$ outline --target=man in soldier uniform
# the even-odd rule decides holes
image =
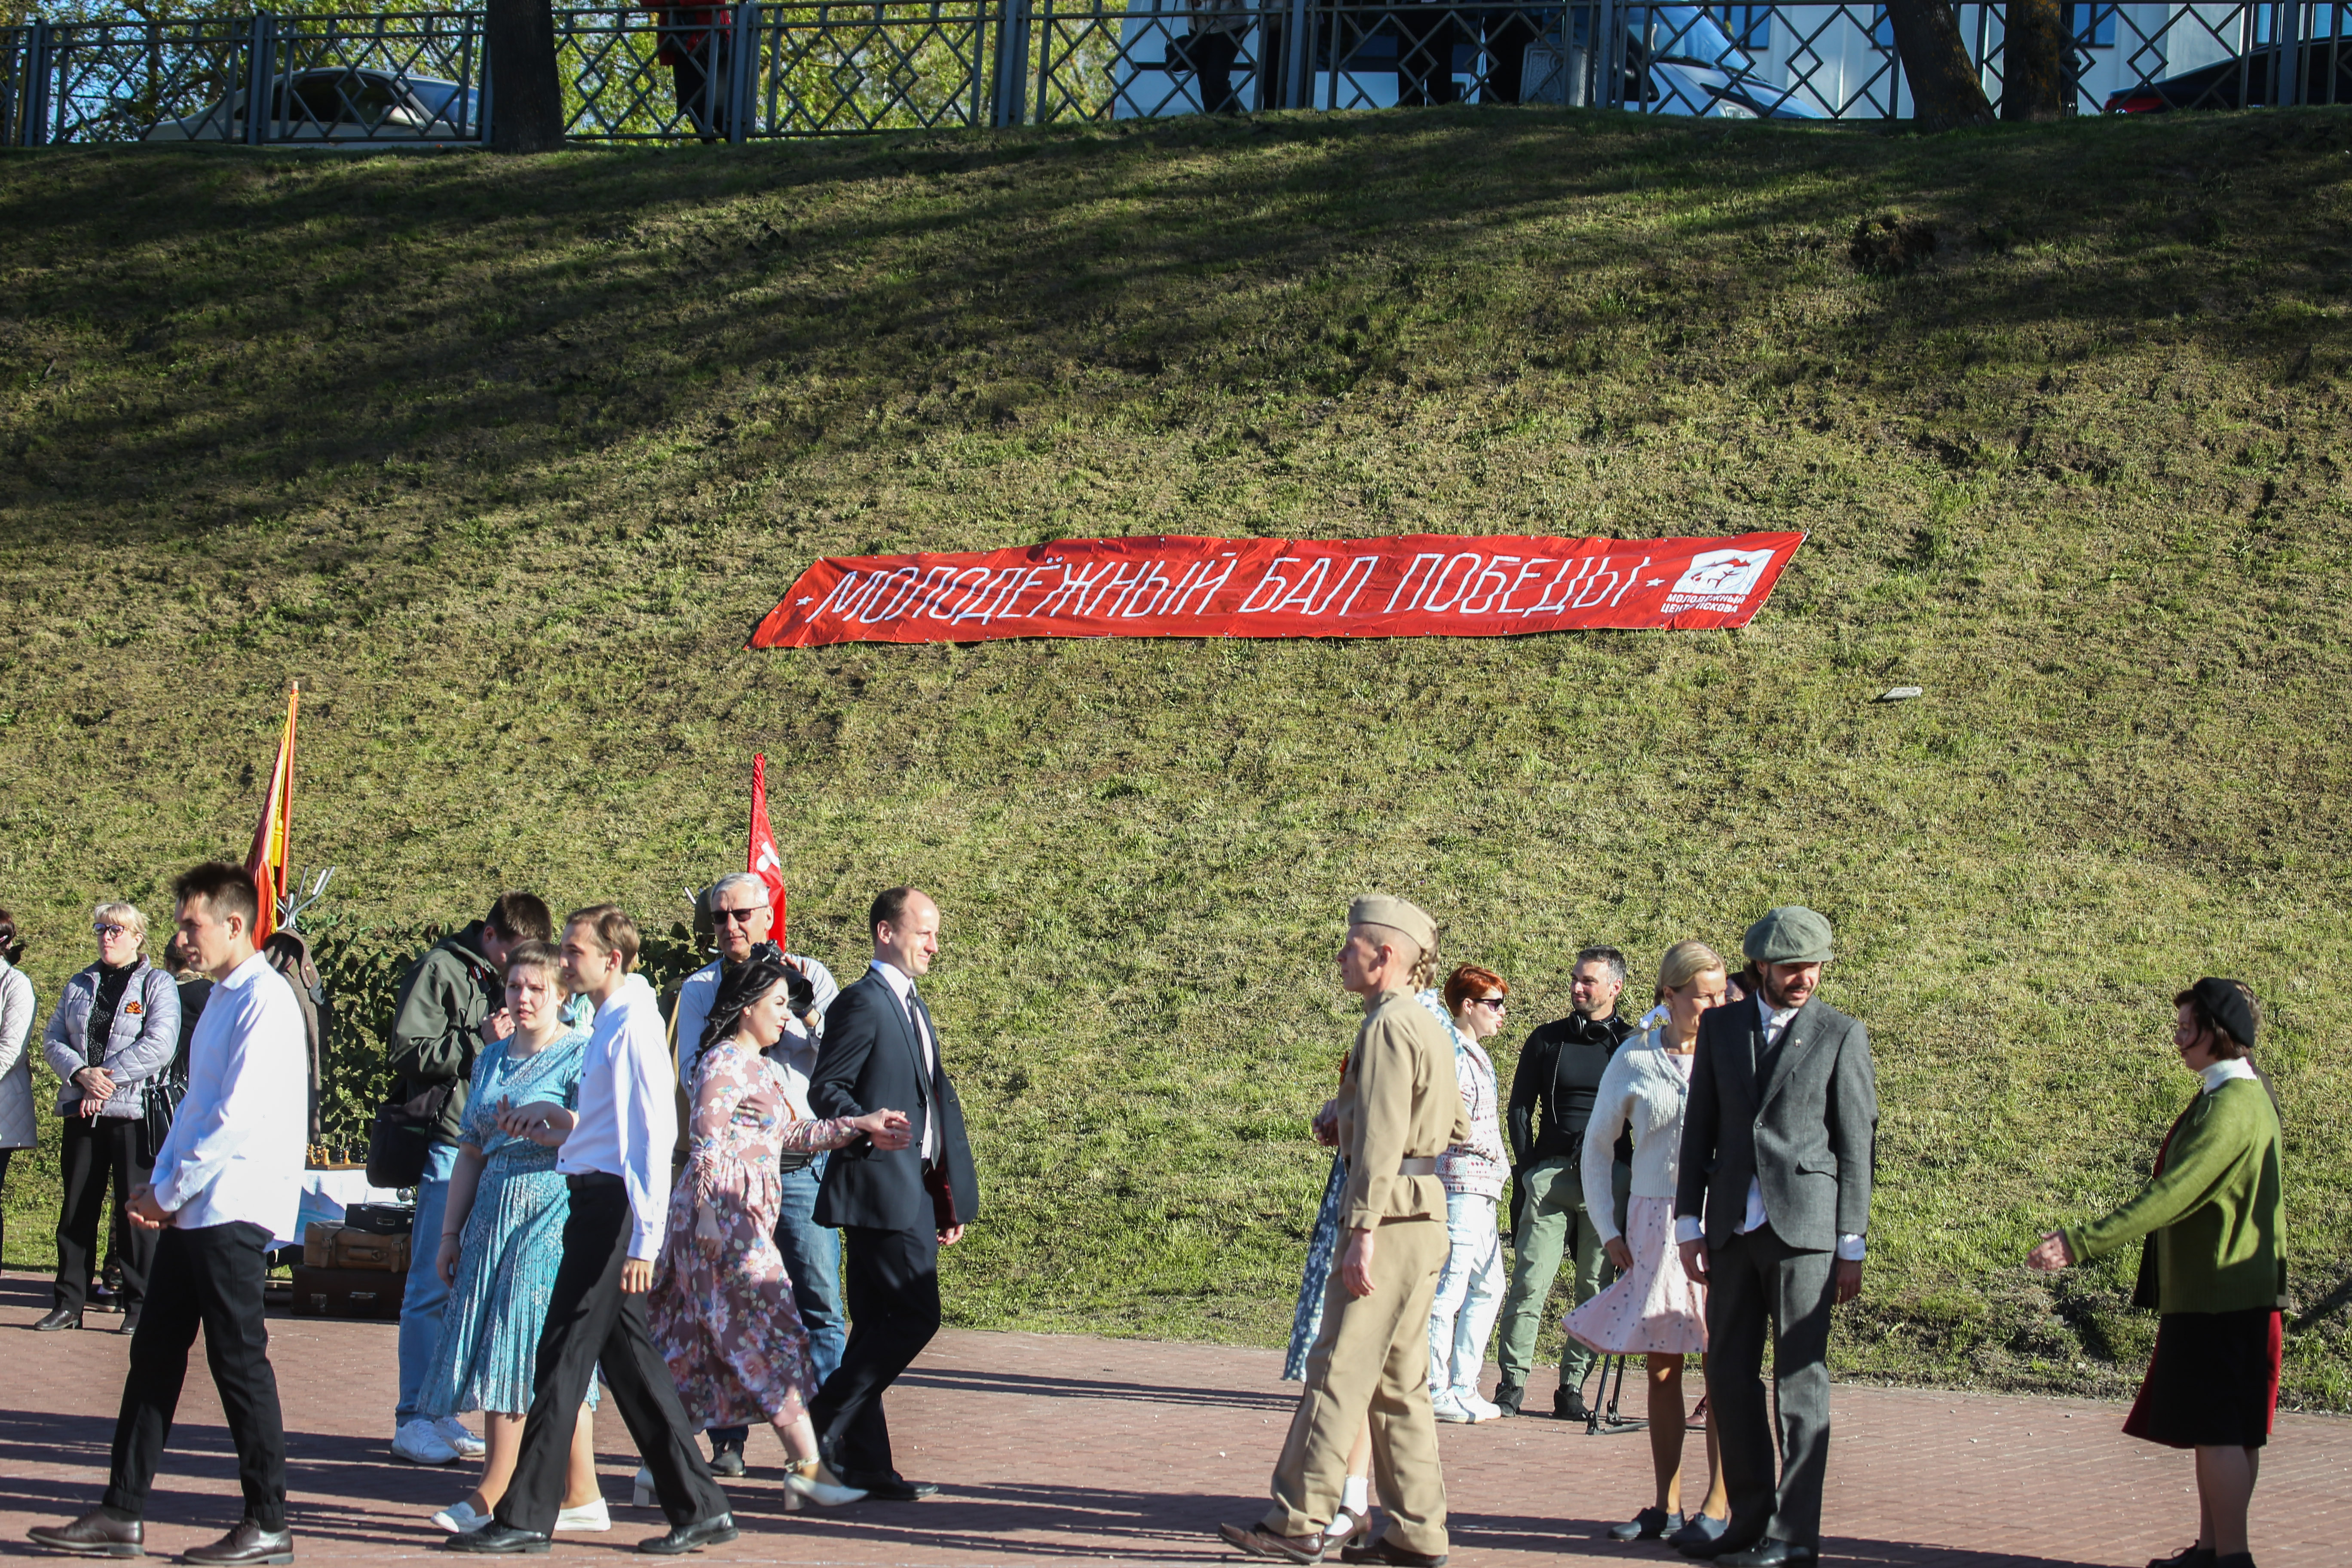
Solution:
[[[1444,1188],[1435,1174],[1436,1155],[1468,1134],[1447,1032],[1412,994],[1436,960],[1437,931],[1430,915],[1403,900],[1371,895],[1355,900],[1338,963],[1343,986],[1364,999],[1365,1016],[1330,1114],[1349,1165],[1341,1246],[1298,1405],[1271,1484],[1273,1506],[1257,1526],[1222,1525],[1221,1537],[1248,1553],[1311,1564],[1324,1560],[1326,1530],[1341,1500],[1348,1452],[1369,1411],[1376,1485],[1390,1519],[1380,1540],[1339,1551],[1343,1562],[1434,1566],[1447,1560],[1446,1509],[1428,1379],[1427,1321],[1448,1244]]]

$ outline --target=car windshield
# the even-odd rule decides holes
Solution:
[[[1746,52],[1736,46],[1705,8],[1690,5],[1666,5],[1654,8],[1655,30],[1646,40],[1657,58],[1684,60],[1719,67],[1735,74],[1746,74],[1753,70],[1753,62]]]
[[[462,89],[455,83],[430,79],[407,79],[406,85],[422,108],[433,120],[470,125],[478,122],[478,94],[474,90]]]

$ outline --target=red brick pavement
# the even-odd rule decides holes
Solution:
[[[1027,1334],[949,1332],[916,1365],[891,1401],[902,1470],[943,1484],[940,1497],[915,1505],[865,1504],[823,1516],[782,1512],[772,1437],[755,1436],[752,1477],[731,1487],[745,1535],[704,1562],[937,1565],[1018,1558],[1239,1563],[1209,1536],[1217,1521],[1255,1518],[1293,1398],[1272,1352]],[[2179,1547],[2195,1533],[2189,1460],[2121,1437],[2118,1408],[2097,1403],[1840,1386],[1826,1525],[1832,1559],[1895,1568],[2033,1568],[2059,1564],[2136,1564]],[[465,1489],[459,1474],[396,1465],[385,1454],[395,1384],[392,1326],[283,1319],[271,1329],[289,1431],[293,1510],[302,1560],[370,1563],[417,1558],[437,1541],[425,1516]],[[1443,1429],[1457,1563],[1506,1568],[1555,1560],[1681,1563],[1666,1548],[1596,1541],[1600,1529],[1647,1501],[1647,1439],[1636,1430],[1595,1436],[1545,1419]],[[46,1283],[18,1273],[0,1280],[0,1552],[27,1554],[24,1529],[89,1507],[101,1484],[127,1346],[119,1335],[88,1331],[36,1337],[24,1329],[47,1305]],[[2256,1506],[2255,1545],[2263,1568],[2336,1568],[2351,1556],[2352,1421],[2290,1415],[2269,1450]],[[150,1542],[176,1551],[216,1534],[236,1518],[234,1464],[208,1378],[193,1369],[172,1454],[153,1500]],[[619,1508],[610,1535],[561,1539],[556,1556],[606,1562],[655,1531],[652,1511]],[[617,1419],[598,1426],[608,1497],[625,1498],[635,1459]]]

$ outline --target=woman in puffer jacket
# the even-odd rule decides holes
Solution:
[[[0,1196],[4,1196],[7,1167],[15,1151],[34,1149],[37,1144],[29,1044],[37,1007],[33,984],[17,967],[24,951],[13,914],[0,909]],[[5,1232],[0,1230],[0,1255],[5,1255]]]
[[[172,1064],[178,1043],[179,1004],[175,980],[146,958],[147,925],[139,910],[126,902],[98,904],[92,919],[100,959],[69,979],[44,1034],[44,1052],[60,1081],[62,1205],[58,1234],[58,1268],[52,1310],[33,1326],[43,1331],[79,1326],[108,1207],[110,1177],[118,1206],[149,1179],[152,1152],[143,1142],[143,1122],[149,1085]],[[157,1233],[134,1227],[122,1271],[123,1332],[137,1327]]]

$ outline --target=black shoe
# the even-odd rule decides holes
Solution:
[[[243,1521],[215,1544],[187,1550],[178,1561],[208,1568],[257,1568],[263,1564],[280,1565],[294,1563],[293,1539],[289,1528],[283,1525],[273,1531],[263,1528],[251,1520]]]
[[[735,1540],[740,1533],[730,1513],[721,1513],[693,1523],[673,1527],[666,1535],[641,1542],[636,1549],[642,1552],[665,1555],[683,1554],[711,1545],[721,1544]]]
[[[117,1332],[126,1335],[135,1334],[141,1320],[142,1312],[139,1305],[132,1305],[126,1310]]]
[[[1752,1535],[1732,1536],[1731,1521],[1727,1520],[1711,1539],[1679,1539],[1673,1543],[1684,1556],[1698,1560],[1712,1560],[1753,1548],[1760,1543],[1759,1538]]]
[[[1811,1544],[1798,1544],[1768,1537],[1745,1550],[1716,1555],[1714,1561],[1729,1568],[1789,1568],[1817,1563],[1819,1560],[1818,1549]]]
[[[1633,1521],[1612,1526],[1605,1533],[1605,1538],[1616,1542],[1659,1539],[1681,1529],[1685,1520],[1679,1512],[1670,1513],[1659,1508],[1653,1507],[1641,1510]]]
[[[143,1526],[139,1521],[115,1521],[99,1508],[67,1524],[58,1526],[36,1526],[27,1531],[28,1539],[39,1545],[74,1555],[130,1558],[143,1557]]]
[[[550,1538],[544,1534],[503,1524],[493,1519],[491,1522],[472,1531],[450,1534],[441,1544],[445,1550],[488,1554],[545,1554],[550,1549]]]
[[[740,1478],[746,1474],[746,1466],[743,1445],[739,1444],[715,1445],[709,1468],[715,1476]]]
[[[2251,1552],[2229,1554],[2217,1554],[2214,1559],[2215,1568],[2256,1568]]]
[[[1344,1547],[1339,1555],[1344,1563],[1386,1563],[1400,1568],[1441,1568],[1448,1560],[1448,1554],[1444,1552],[1430,1554],[1416,1552],[1392,1543],[1384,1535],[1367,1545]]]
[[[1492,1401],[1506,1415],[1514,1416],[1518,1415],[1523,1402],[1524,1391],[1522,1385],[1507,1382],[1498,1383]]]
[[[2217,1555],[2213,1549],[2201,1545],[2193,1543],[2177,1554],[2166,1558],[2151,1560],[2147,1568],[2216,1568]]]
[[[37,1331],[55,1331],[67,1329],[79,1329],[82,1325],[82,1314],[79,1310],[57,1307],[35,1322],[31,1327]]]
[[[1729,1518],[1717,1519],[1706,1515],[1703,1511],[1687,1517],[1682,1527],[1665,1538],[1667,1544],[1681,1548],[1693,1544],[1710,1545],[1722,1540],[1728,1531]]]
[[[940,1488],[935,1483],[908,1481],[894,1470],[882,1472],[854,1472],[835,1469],[835,1473],[842,1484],[866,1492],[869,1500],[896,1501],[919,1500],[935,1495]]]
[[[1583,1397],[1580,1387],[1563,1385],[1555,1392],[1553,1416],[1559,1420],[1582,1422],[1590,1419],[1591,1413]]]

